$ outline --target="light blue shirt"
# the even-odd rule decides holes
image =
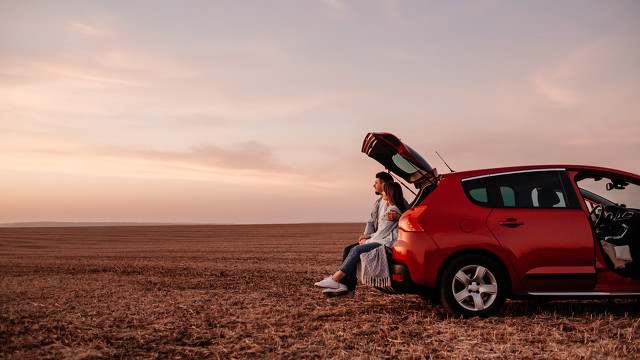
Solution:
[[[378,218],[378,227],[376,232],[372,234],[370,239],[367,239],[366,243],[379,243],[388,247],[391,248],[397,239],[398,235],[398,221],[391,221],[386,219],[386,214],[390,211],[394,211],[400,214],[402,213],[398,207],[394,205],[395,206],[388,206],[385,211],[379,211],[383,214]]]

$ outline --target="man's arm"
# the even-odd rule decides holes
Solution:
[[[400,214],[392,210],[386,214],[386,219],[390,221],[399,221],[400,218],[402,214]],[[409,205],[407,201],[404,199],[403,198],[404,203],[404,207],[405,209],[409,209]]]
[[[380,197],[374,204],[371,214],[371,218],[370,219],[366,224],[364,235],[369,235],[375,233],[377,229],[379,203],[382,199]]]
[[[392,221],[399,221],[401,214],[398,213],[392,210],[388,212],[387,211],[386,218],[387,220]]]

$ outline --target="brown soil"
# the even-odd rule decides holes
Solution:
[[[508,301],[501,315],[486,319],[461,319],[448,316],[441,307],[430,304],[413,295],[388,295],[361,285],[353,299],[337,298],[325,299],[313,284],[339,267],[343,247],[353,242],[365,225],[359,224],[218,226],[161,226],[62,228],[0,228],[0,359],[41,358],[101,359],[106,358],[525,358],[638,358],[640,354],[640,305],[637,300],[593,301],[571,301],[540,303]]]

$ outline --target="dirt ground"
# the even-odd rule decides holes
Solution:
[[[372,288],[360,286],[353,299],[337,298],[325,299],[313,284],[339,267],[343,247],[355,241],[364,224],[300,224],[296,225],[164,226],[48,228],[0,228],[0,359],[46,358],[92,359],[115,358],[297,358],[438,358],[540,358],[575,359],[640,358],[640,303],[636,300],[538,302],[508,301],[501,315],[486,319],[462,319],[448,316],[441,307],[426,302],[414,295],[386,295]]]

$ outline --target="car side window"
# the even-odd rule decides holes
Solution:
[[[502,202],[502,206],[506,207],[527,208],[567,208],[567,199],[562,181],[558,172],[552,171],[545,172],[528,172],[499,175],[493,177],[497,184]]]
[[[513,189],[509,187],[501,186],[500,189],[500,193],[503,203],[504,207],[515,207],[515,193]]]
[[[489,205],[488,191],[487,186],[487,182],[486,178],[479,178],[477,179],[464,180],[462,183],[463,188],[468,198],[473,202],[479,205],[485,206]]]

